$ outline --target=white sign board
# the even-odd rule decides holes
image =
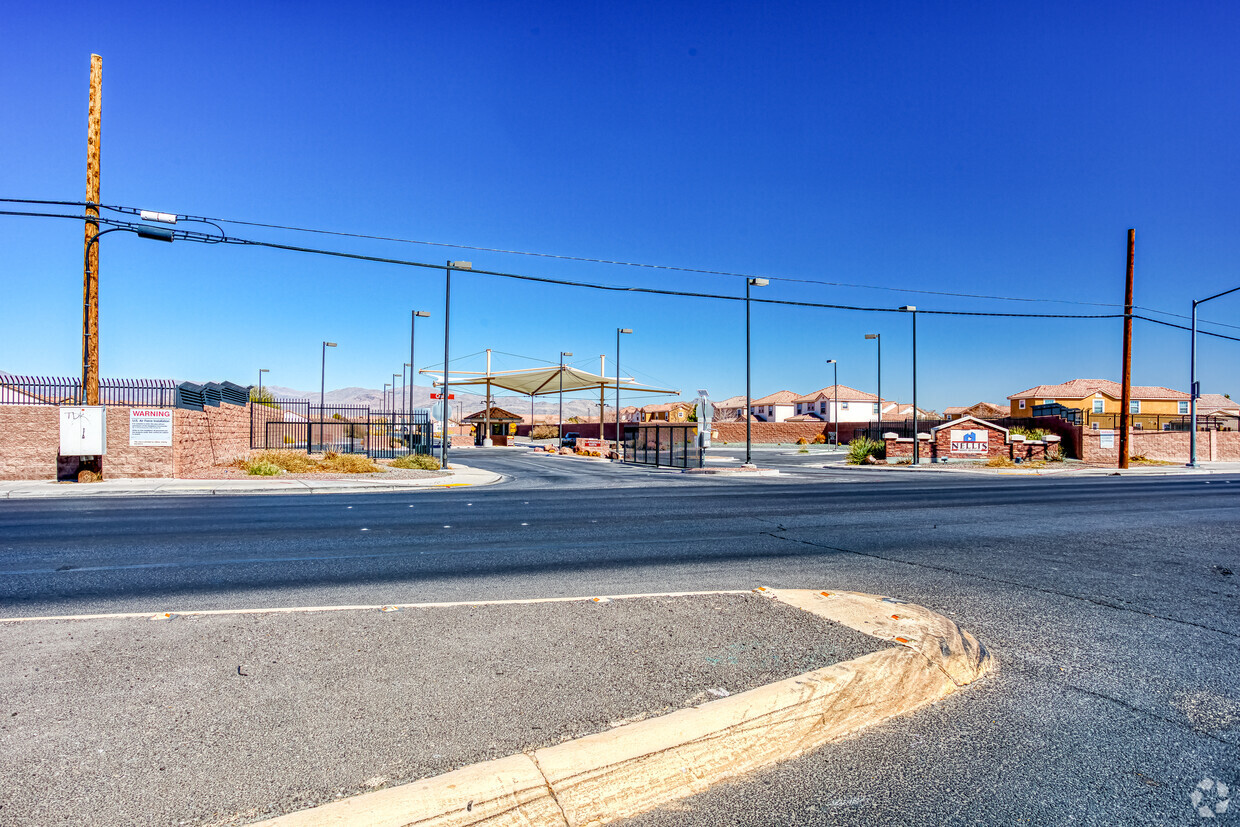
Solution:
[[[951,453],[966,454],[979,454],[983,455],[988,453],[988,441],[989,431],[985,429],[974,429],[970,430],[954,429],[951,432],[951,444],[950,449]]]
[[[1113,432],[1107,433],[1104,432],[1099,434],[1100,442],[1100,448],[1107,449],[1111,449],[1115,448],[1115,435]]]
[[[63,456],[103,456],[106,452],[106,409],[102,406],[61,406],[60,411],[60,440],[59,453]]]
[[[171,409],[150,409],[134,408],[130,410],[129,441],[130,446],[147,447],[172,447],[173,413]]]

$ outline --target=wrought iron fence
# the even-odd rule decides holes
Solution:
[[[321,406],[312,404],[309,400],[274,400],[251,405],[251,449],[285,449],[319,453],[326,452],[366,454],[373,458],[394,458],[412,453],[429,455],[432,445],[432,430],[429,410],[417,408],[411,412],[374,411],[367,406]]]
[[[697,424],[684,425],[622,424],[624,435],[622,442],[622,461],[659,467],[686,468],[702,467],[702,457],[696,445]]]
[[[81,378],[77,377],[24,376],[0,374],[0,405],[45,405],[82,404]],[[100,404],[111,406],[152,407],[176,407],[177,383],[169,379],[106,379],[100,379]]]

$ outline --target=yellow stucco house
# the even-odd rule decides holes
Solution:
[[[1121,410],[1122,388],[1118,382],[1096,379],[1075,379],[1056,385],[1039,385],[1008,397],[1011,417],[1032,417],[1034,405],[1059,404],[1082,412],[1082,420],[1086,426],[1096,430],[1117,427]],[[1156,429],[1167,424],[1162,420],[1189,415],[1191,396],[1187,393],[1163,387],[1134,385],[1131,389],[1130,410],[1133,429]]]

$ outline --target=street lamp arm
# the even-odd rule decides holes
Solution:
[[[1193,301],[1194,306],[1199,305],[1212,300],[1235,292],[1240,291],[1240,286],[1233,288],[1203,299]]]

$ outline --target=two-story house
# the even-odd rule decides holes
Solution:
[[[1115,381],[1096,379],[1074,379],[1057,385],[1039,385],[1008,397],[1011,417],[1032,417],[1034,406],[1059,404],[1082,412],[1081,421],[1094,430],[1117,428],[1121,411],[1122,387]],[[1191,398],[1188,393],[1158,386],[1135,386],[1131,387],[1129,410],[1133,429],[1149,429],[1169,426],[1165,420],[1189,415]]]
[[[800,396],[791,390],[782,390],[752,401],[752,415],[760,421],[771,422],[783,422],[795,414],[795,400]]]

